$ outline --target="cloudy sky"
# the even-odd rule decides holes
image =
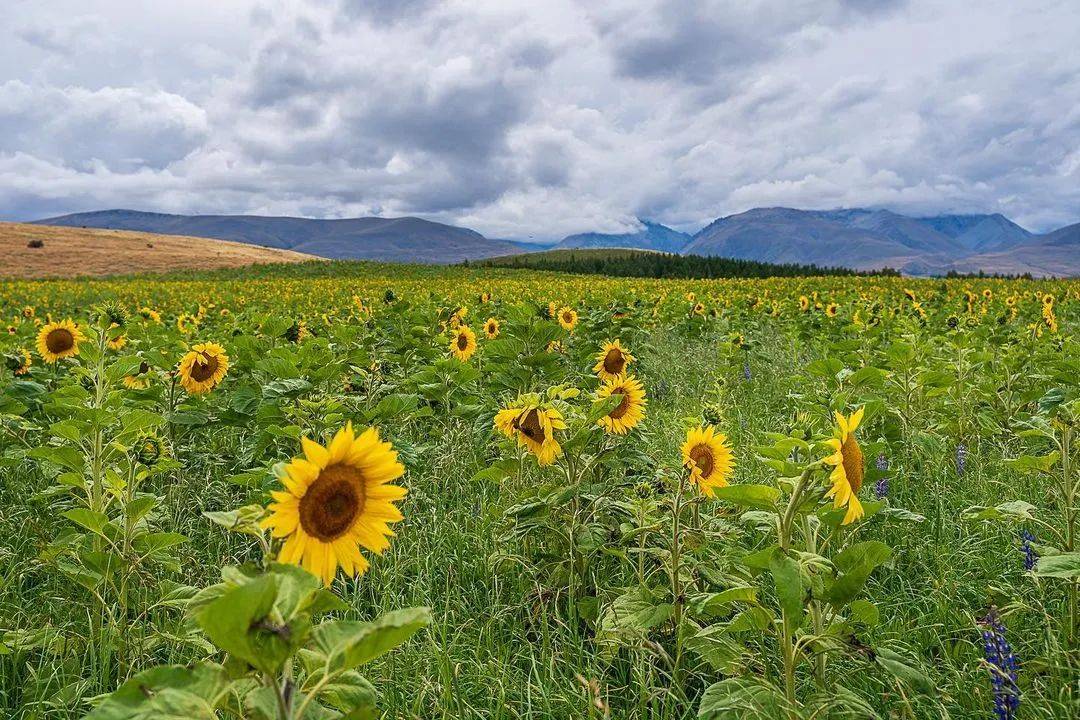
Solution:
[[[906,212],[1000,212],[1038,232],[1080,220],[1080,13],[1075,0],[547,0],[192,0],[172,4],[149,0],[6,0],[0,23],[0,219],[33,219],[74,211],[120,207],[170,212],[284,214],[324,217],[412,214],[471,227],[493,237],[550,239],[581,230],[626,231],[642,216],[691,232],[717,217],[768,204],[815,208],[878,206]]]

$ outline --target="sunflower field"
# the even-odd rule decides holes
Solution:
[[[1080,282],[856,277],[701,280],[617,279],[502,269],[315,264],[244,271],[84,281],[5,281],[0,292],[0,707],[4,718],[351,720],[366,718],[762,718],[1080,718],[1080,442]]]

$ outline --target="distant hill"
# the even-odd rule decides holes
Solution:
[[[918,218],[917,221],[956,240],[964,249],[981,252],[1017,246],[1031,239],[1033,234],[999,214],[990,215],[948,215]]]
[[[555,246],[559,249],[578,248],[617,248],[640,249],[678,253],[692,240],[690,236],[649,220],[640,220],[643,229],[635,233],[620,234],[582,233],[568,236]]]
[[[143,272],[165,272],[177,270],[200,270],[245,267],[257,264],[307,262],[321,259],[296,252],[205,238],[110,230],[56,227],[17,223],[0,223],[0,277],[35,278],[55,277],[102,276]]]
[[[123,210],[109,210],[68,215],[37,221],[40,225],[118,229],[219,239],[290,250],[332,259],[367,259],[387,261],[429,263],[450,263],[521,252],[516,243],[489,239],[472,230],[411,217],[393,218],[366,217],[353,219],[325,220],[289,217],[210,215],[176,215]]]
[[[975,254],[954,262],[949,269],[966,273],[985,272],[1007,274],[1029,274],[1039,277],[1055,276],[1060,277],[1080,277],[1080,223],[1064,227],[1044,235],[1033,235],[1027,242],[1008,249]]]

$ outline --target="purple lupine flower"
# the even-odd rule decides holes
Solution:
[[[963,475],[965,468],[968,449],[965,443],[962,442],[957,445],[956,452],[956,470],[958,475]]]
[[[980,622],[983,626],[982,635],[985,656],[990,674],[994,700],[994,712],[998,720],[1014,720],[1020,701],[1020,694],[1017,683],[1018,675],[1018,661],[1005,635],[1005,629],[995,607],[991,607],[985,618]]]
[[[883,499],[888,495],[889,485],[887,476],[882,475],[875,484],[875,495],[878,500]]]
[[[1025,529],[1020,532],[1021,544],[1021,549],[1024,554],[1024,567],[1025,571],[1033,570],[1039,557],[1032,544],[1036,541],[1035,536],[1029,531]]]
[[[751,368],[749,362],[745,362],[744,365],[743,371],[744,381],[750,381],[752,377]]]
[[[887,458],[884,453],[879,453],[876,459],[876,467],[879,471],[884,472],[888,471],[889,467],[889,462]]]

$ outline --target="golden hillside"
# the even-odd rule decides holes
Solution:
[[[89,229],[0,222],[0,277],[38,278],[82,276],[100,276],[141,272],[163,272],[188,269],[201,270],[239,267],[256,264],[301,262],[319,259],[312,256],[295,252],[213,239],[102,229]],[[42,240],[43,246],[35,249],[29,246],[32,240]]]

